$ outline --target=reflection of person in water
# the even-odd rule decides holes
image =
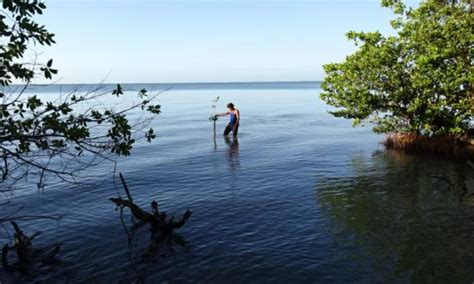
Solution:
[[[226,136],[224,139],[225,139],[225,143],[227,144],[227,150],[226,155],[227,159],[229,162],[232,169],[235,169],[240,167],[238,158],[239,152],[239,143],[237,138],[235,135],[232,139]]]
[[[233,103],[228,103],[227,105],[228,111],[224,113],[220,113],[215,115],[218,116],[223,116],[230,115],[230,121],[226,128],[225,127],[224,135],[227,136],[231,131],[233,132],[233,136],[236,137],[237,136],[240,120],[240,112],[239,110],[235,108]]]

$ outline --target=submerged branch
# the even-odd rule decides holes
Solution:
[[[1,256],[3,268],[10,270],[16,267],[23,267],[32,264],[36,259],[40,260],[41,264],[50,264],[56,261],[56,257],[60,250],[60,246],[56,244],[51,246],[40,248],[40,249],[33,247],[33,240],[42,232],[37,232],[30,236],[22,231],[17,223],[12,221],[11,224],[14,231],[14,244],[12,245],[5,244],[2,249],[2,256]],[[17,261],[14,264],[10,264],[8,255],[12,251],[16,256]]]
[[[192,214],[191,210],[187,210],[179,220],[175,222],[174,217],[168,218],[168,215],[164,212],[159,212],[158,204],[154,199],[151,203],[151,213],[144,210],[134,203],[127,184],[122,174],[120,172],[120,178],[122,183],[128,199],[124,199],[120,197],[116,198],[109,198],[113,203],[122,210],[127,207],[131,211],[134,218],[144,222],[150,223],[153,229],[161,232],[165,234],[171,234],[173,230],[182,227],[190,218]]]

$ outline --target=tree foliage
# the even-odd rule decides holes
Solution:
[[[39,95],[26,95],[25,91],[34,78],[43,77],[50,80],[57,71],[53,66],[53,59],[48,60],[45,64],[36,62],[36,55],[32,63],[24,60],[30,55],[32,45],[50,45],[55,43],[53,34],[35,21],[46,8],[45,4],[36,0],[3,0],[0,16],[0,132],[0,185],[7,180],[18,180],[35,171],[39,171],[41,183],[44,173],[51,173],[64,180],[74,180],[77,172],[97,162],[97,158],[110,159],[107,153],[128,156],[139,133],[150,119],[160,113],[160,106],[152,103],[157,94],[150,94],[144,89],[140,90],[135,101],[119,109],[109,103],[125,95],[123,88],[118,84],[114,90],[105,91],[100,88],[87,91],[75,90],[50,102]],[[130,121],[127,115],[132,111],[138,111],[147,116],[139,121]],[[152,128],[144,132],[144,136],[149,142],[156,137]],[[18,81],[22,82],[21,88],[12,88],[11,84]],[[108,94],[107,104],[100,103]]]
[[[406,7],[402,1],[390,0],[382,0],[382,6],[391,8],[398,17],[390,23],[396,32],[396,36],[385,36],[378,32],[360,32],[350,31],[347,35],[348,39],[353,40],[358,48],[356,52],[346,57],[344,62],[324,65],[326,76],[322,85],[323,91],[320,97],[330,105],[337,108],[331,112],[335,116],[353,119],[354,126],[368,121],[374,124],[374,131],[379,133],[396,132],[411,132],[427,135],[461,134],[467,131],[474,116],[474,94],[473,90],[474,74],[474,17],[470,1],[455,1],[425,0],[416,8]]]

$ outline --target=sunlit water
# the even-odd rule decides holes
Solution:
[[[64,215],[62,222],[44,220],[19,223],[26,232],[44,231],[34,242],[38,246],[61,242],[60,264],[29,277],[0,270],[0,283],[22,281],[68,282],[91,281],[108,283],[140,281],[154,283],[158,281],[219,283],[372,282],[404,282],[411,281],[472,283],[474,279],[474,197],[462,193],[463,183],[472,191],[472,175],[463,164],[427,157],[415,157],[387,151],[378,143],[384,138],[373,134],[369,127],[352,129],[350,121],[331,117],[319,97],[320,90],[316,84],[258,85],[228,86],[202,85],[173,89],[159,97],[163,113],[152,123],[159,137],[151,144],[139,142],[130,158],[120,159],[117,170],[123,172],[136,202],[147,209],[153,199],[158,201],[162,210],[179,215],[189,208],[194,212],[187,224],[178,231],[184,245],[163,245],[150,251],[150,232],[146,226],[137,231],[130,244],[116,208],[108,199],[117,195],[111,175],[104,175],[104,182],[92,188],[78,188],[65,184],[49,184],[42,193],[34,189],[19,193],[8,204],[1,207],[1,215],[5,216],[21,207],[23,215]],[[224,111],[226,102],[233,101],[241,111],[242,117],[238,140],[225,140],[221,134],[227,122],[223,117],[217,121],[218,134],[214,142],[211,122],[207,121],[211,111],[211,100],[220,95],[219,111]],[[90,170],[91,174],[111,172],[110,163]],[[1,242],[7,242],[5,231],[1,230]],[[124,222],[131,227],[128,211]]]

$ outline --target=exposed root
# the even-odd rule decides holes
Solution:
[[[474,145],[467,143],[469,139],[465,138],[462,139],[454,136],[445,136],[429,137],[414,133],[392,133],[387,136],[384,143],[387,148],[402,150],[411,153],[419,153],[440,155],[463,161],[474,159]]]

